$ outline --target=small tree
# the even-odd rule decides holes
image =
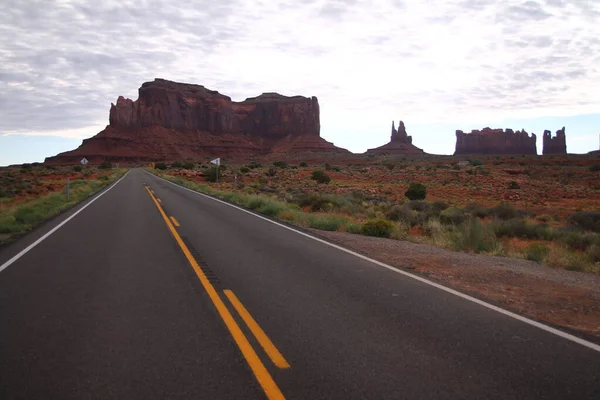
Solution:
[[[414,182],[412,183],[411,183],[405,194],[406,197],[411,200],[424,200],[426,197],[426,188],[423,184]]]
[[[311,179],[315,180],[318,183],[322,183],[326,184],[330,182],[331,178],[323,171],[321,170],[317,170],[312,172]]]
[[[154,167],[156,169],[161,170],[165,170],[167,169],[167,165],[166,164],[161,162],[162,163],[156,163]]]
[[[283,161],[277,161],[273,162],[273,165],[280,168],[285,169],[287,167],[287,163]]]

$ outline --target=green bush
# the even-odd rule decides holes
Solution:
[[[166,164],[161,162],[162,163],[156,163],[154,167],[156,169],[161,170],[165,170],[167,169],[167,165]]]
[[[109,161],[103,161],[99,166],[98,168],[101,169],[111,169],[112,167],[112,163]]]
[[[306,162],[302,162],[298,165],[301,167],[308,167],[308,164]]]
[[[589,167],[589,171],[593,172],[597,172],[600,171],[600,164],[596,164],[598,165],[594,165]]]
[[[170,168],[177,169],[183,168],[182,167],[182,163],[178,161],[174,162],[170,165]]]
[[[316,181],[316,182],[321,184],[325,184],[329,183],[331,179],[324,171],[320,170],[317,170],[312,172],[311,179]]]
[[[287,163],[283,161],[275,161],[274,163],[273,161],[273,166],[278,167],[283,169],[287,168]]]
[[[443,201],[438,201],[440,200],[432,202],[431,204],[431,208],[439,213],[440,212],[449,208],[450,207],[449,204],[448,204]]]
[[[570,249],[578,251],[585,251],[590,247],[595,244],[600,244],[600,236],[593,233],[562,229],[560,233],[559,241],[567,245]]]
[[[470,165],[473,166],[480,166],[484,165],[483,161],[482,160],[474,159],[472,160],[468,160]]]
[[[83,168],[82,167],[81,165],[75,165],[74,167],[73,165],[73,170],[76,172],[81,172]]]
[[[247,167],[242,167],[240,170],[241,173],[247,173],[251,170]]]
[[[405,193],[405,195],[408,199],[413,200],[424,200],[426,197],[426,188],[423,184],[414,182],[409,185],[409,187]]]
[[[387,220],[379,218],[379,219],[370,220],[364,223],[361,229],[361,234],[368,236],[382,237],[389,238],[391,234],[395,227],[393,223]]]
[[[535,261],[539,263],[543,261],[543,260],[549,252],[550,248],[546,244],[536,243],[531,243],[526,247],[525,252],[525,258],[528,260]]]
[[[600,233],[600,212],[590,211],[581,211],[573,214],[568,219],[570,223],[582,229]]]

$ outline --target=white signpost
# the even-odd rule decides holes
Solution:
[[[216,178],[217,188],[220,189],[219,182],[219,174],[220,158],[217,158],[209,162],[212,164],[214,164],[217,166],[216,169]]]
[[[80,161],[82,165],[86,165],[88,162],[88,161],[85,157]]]

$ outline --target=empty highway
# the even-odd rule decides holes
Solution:
[[[0,399],[443,399],[600,399],[600,351],[592,343],[575,341],[329,245],[301,233],[165,181],[136,168],[115,185],[0,250]]]

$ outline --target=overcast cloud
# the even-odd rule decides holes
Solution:
[[[600,2],[595,0],[542,0],[538,1],[488,0],[451,0],[426,2],[421,0],[370,1],[358,0],[279,0],[161,1],[157,0],[115,1],[4,0],[0,21],[0,134],[44,134],[82,138],[92,136],[108,123],[109,106],[120,95],[136,99],[138,86],[157,77],[203,85],[239,100],[272,91],[288,95],[318,96],[321,105],[322,135],[342,147],[353,148],[357,133],[387,137],[389,132],[378,129],[400,118],[409,124],[456,124],[456,130],[473,123],[487,124],[504,119],[597,113],[600,96]]]

